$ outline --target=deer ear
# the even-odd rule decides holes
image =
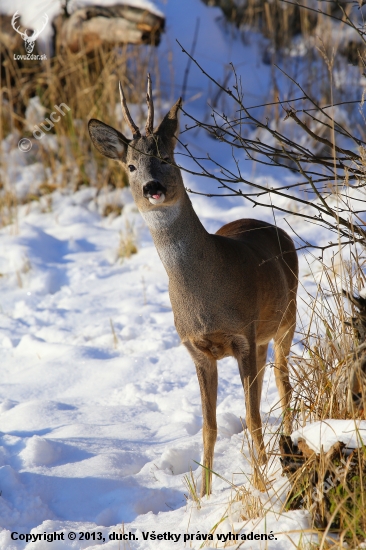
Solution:
[[[156,130],[155,134],[160,136],[163,140],[166,139],[170,140],[174,139],[174,143],[178,135],[178,114],[182,104],[182,98],[179,98],[177,101],[166,115]]]
[[[119,160],[125,162],[127,153],[127,149],[130,142],[125,136],[110,126],[96,119],[91,119],[88,124],[89,133],[92,141],[97,150],[104,156],[115,160]]]

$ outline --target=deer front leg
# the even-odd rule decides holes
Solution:
[[[218,381],[217,366],[217,361],[208,357],[206,354],[199,350],[190,342],[186,342],[185,345],[192,357],[195,364],[200,388],[203,419],[203,462],[201,492],[201,496],[211,493],[212,472],[213,464],[214,448],[217,436],[216,409]]]
[[[253,440],[260,464],[265,464],[267,460],[263,438],[260,411],[260,385],[262,382],[263,372],[258,372],[258,368],[263,369],[263,364],[257,365],[257,348],[254,336],[251,338],[236,336],[233,342],[233,346],[234,354],[238,362],[239,370],[244,392],[246,408],[246,424]]]

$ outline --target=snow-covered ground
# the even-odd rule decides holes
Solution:
[[[98,526],[120,526],[124,522],[126,531],[209,532],[225,512],[223,506],[232,493],[228,482],[214,478],[214,494],[199,511],[186,503],[183,474],[196,467],[201,457],[201,410],[199,389],[193,364],[175,332],[167,290],[167,278],[148,233],[127,191],[123,192],[124,212],[119,218],[103,218],[96,212],[95,191],[87,189],[71,196],[54,193],[51,211],[42,214],[42,203],[20,208],[18,223],[1,230],[1,318],[0,340],[2,345],[1,438],[0,502],[1,548],[23,548],[24,544],[10,541],[10,530],[22,533],[66,530],[89,531]],[[240,452],[243,442],[241,418],[245,412],[242,387],[234,360],[225,360],[220,367],[218,416],[219,434],[215,457],[215,470],[230,482],[243,483],[252,469]],[[136,232],[138,253],[122,262],[118,257],[120,232],[125,233],[128,226]],[[264,418],[278,398],[271,370],[266,376],[262,411]],[[62,548],[90,547],[89,543],[64,542]],[[292,514],[297,527],[306,525],[304,514]],[[135,548],[153,548],[156,543],[139,541]],[[277,419],[271,415],[267,429],[269,438]],[[239,208],[235,207],[224,214],[234,220]],[[29,543],[29,548],[43,548],[47,543]],[[215,212],[210,221],[219,225],[221,221]],[[118,543],[112,541],[107,547],[118,548]],[[241,207],[241,217],[250,214]],[[272,524],[270,530],[280,529]]]
[[[215,450],[215,472],[212,496],[198,504],[188,499],[184,476],[192,470],[198,481],[202,447],[200,394],[194,366],[176,333],[168,295],[168,280],[148,231],[133,202],[128,189],[103,194],[90,187],[73,194],[64,189],[18,208],[16,221],[0,230],[0,343],[2,356],[0,399],[0,550],[91,549],[153,549],[214,548],[240,544],[242,534],[255,533],[271,535],[268,541],[246,540],[241,548],[292,549],[310,523],[306,511],[283,512],[280,507],[288,486],[277,459],[270,463],[267,474],[272,483],[264,494],[250,486],[250,453],[241,420],[245,415],[243,392],[235,360],[225,359],[219,367],[218,425],[219,435]],[[252,43],[245,46],[238,36],[228,37],[216,20],[220,11],[206,7],[199,0],[155,2],[167,16],[167,33],[162,44],[162,82],[168,85],[170,75],[163,56],[173,49],[175,65],[174,97],[178,97],[187,60],[174,42],[176,37],[189,49],[196,18],[201,17],[201,31],[195,54],[218,79],[224,76],[228,61],[233,61],[247,77],[244,83],[250,101],[261,102],[268,93],[271,67],[263,67]],[[237,198],[210,198],[192,195],[194,206],[205,227],[214,233],[222,224],[243,217],[256,217],[273,223],[273,213],[268,209],[253,209]],[[9,138],[3,146],[5,173],[19,195],[44,178],[42,165],[25,163],[25,154],[17,149]],[[272,369],[266,371],[261,410],[265,428],[265,441],[271,446],[279,423],[278,396]],[[196,68],[191,68],[188,91],[192,112],[202,110],[212,90]],[[316,428],[301,435],[316,446],[346,435],[355,428],[345,423],[319,432]],[[268,513],[261,519],[251,519],[232,485],[244,486]],[[191,139],[192,151],[214,151],[220,158],[220,145],[200,135]],[[297,234],[326,239],[316,226],[288,217]],[[121,257],[120,244],[124,236],[136,241],[137,253],[128,258]],[[122,216],[100,216],[107,203],[123,204]],[[307,258],[300,256],[300,280],[309,287]],[[188,188],[208,190],[207,184],[183,175]],[[300,285],[300,322],[308,295]],[[267,184],[279,183],[277,174],[264,171]],[[279,225],[288,230],[287,220],[278,218]],[[228,538],[230,533],[240,533],[237,541]],[[19,535],[34,534],[28,542]],[[361,434],[366,423],[360,423],[357,428]],[[220,159],[229,166],[232,158]],[[89,533],[82,541],[78,533]],[[127,540],[113,540],[126,534]]]

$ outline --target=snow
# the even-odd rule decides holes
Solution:
[[[194,367],[175,331],[168,295],[168,280],[144,223],[133,204],[128,190],[121,190],[119,200],[125,206],[120,217],[102,218],[98,212],[98,203],[105,200],[102,193],[97,199],[95,189],[84,189],[72,195],[59,192],[53,194],[51,211],[44,212],[40,201],[18,207],[18,224],[4,227],[0,232],[2,246],[0,255],[1,289],[0,339],[3,357],[2,382],[0,389],[1,422],[0,513],[1,521],[0,548],[44,548],[47,542],[10,541],[10,532],[29,533],[103,530],[106,548],[117,548],[117,541],[108,541],[109,532],[120,528],[123,521],[127,532],[149,531],[183,533],[209,532],[221,518],[232,496],[230,482],[246,484],[252,468],[240,452],[242,445],[247,456],[249,452],[243,436],[241,419],[245,413],[242,387],[235,362],[228,359],[221,364],[218,409],[218,440],[215,452],[215,469],[223,478],[214,478],[214,495],[197,511],[192,503],[186,505],[183,477],[191,468],[197,478],[202,449],[200,395]],[[122,261],[117,257],[120,235],[129,226],[135,227],[138,253]],[[269,413],[278,398],[270,368],[265,377],[263,414]],[[210,211],[210,199],[200,198],[197,203],[208,226],[220,223],[217,206]],[[224,219],[250,215],[250,208],[228,205],[221,215]],[[294,515],[283,521],[287,530],[306,526],[306,514]],[[236,529],[252,530],[255,522],[245,523],[237,511]],[[63,548],[93,548],[87,543],[64,541]],[[154,548],[157,541],[143,541],[140,536],[135,548]],[[282,535],[268,547],[281,548],[287,538]],[[278,521],[274,517],[266,528],[279,532]],[[269,418],[266,440],[270,439],[274,418]],[[160,541],[158,547],[169,548],[169,541]],[[262,533],[263,522],[254,529]]]
[[[151,533],[181,535],[173,548],[201,548],[201,534],[214,533],[210,548],[224,547],[227,534],[274,533],[273,541],[245,541],[244,548],[287,550],[303,542],[310,519],[305,511],[284,512],[281,507],[288,488],[287,479],[281,477],[279,459],[272,459],[265,473],[271,482],[263,494],[252,486],[249,441],[242,427],[245,410],[242,387],[235,361],[227,358],[219,364],[218,426],[212,495],[198,504],[188,498],[184,477],[192,474],[200,486],[198,463],[202,460],[202,419],[199,389],[194,366],[176,333],[168,293],[168,280],[144,221],[138,213],[128,189],[97,193],[95,188],[84,188],[72,194],[66,189],[18,207],[14,222],[0,229],[0,343],[2,350],[2,373],[0,389],[0,550],[119,549],[128,544],[135,550],[172,549],[172,541],[151,539]],[[229,60],[238,67],[249,103],[257,104],[268,97],[272,70],[261,63],[253,43],[244,45],[238,35],[228,36],[216,19],[220,12],[196,0],[154,2],[167,18],[167,31],[159,48],[162,87],[173,102],[180,94],[187,60],[176,43],[176,37],[189,49],[196,16],[202,22],[196,53],[209,72],[223,79]],[[20,136],[14,133],[3,141],[4,180],[21,201],[41,182],[56,177],[16,148]],[[241,217],[255,217],[274,223],[271,209],[254,209],[237,198],[210,198],[191,194],[192,203],[206,228],[213,233],[223,224]],[[303,437],[315,448],[331,444],[339,437],[353,445],[356,440],[355,423],[330,420],[295,431],[294,438]],[[278,396],[272,368],[266,368],[261,409],[267,445],[273,446],[273,434],[279,425]],[[196,67],[191,66],[186,103],[193,114],[203,114],[214,90]],[[23,24],[30,24],[39,11],[59,11],[59,3],[2,2],[2,10],[21,10]],[[206,137],[185,135],[194,152],[209,152],[229,167],[233,161],[219,144]],[[315,226],[290,216],[275,219],[287,231],[287,220],[299,234],[325,241],[327,236]],[[299,256],[303,286],[300,290],[299,323],[306,322],[307,291],[315,282],[305,277],[309,270],[305,255]],[[289,180],[285,172],[250,174],[253,165],[246,163],[247,175],[270,186]],[[122,234],[136,239],[137,253],[126,259],[118,254]],[[186,187],[212,191],[212,184],[183,173]],[[26,115],[32,125],[42,115],[42,106],[35,98]],[[121,216],[102,216],[105,205],[112,202],[123,207]],[[94,533],[95,540],[68,539],[70,532]],[[139,538],[133,542],[112,540],[126,532]],[[11,533],[34,534],[34,540],[11,539]],[[40,539],[44,533],[63,535],[65,540]],[[264,511],[259,518],[250,514],[250,503]],[[41,142],[52,150],[54,136],[46,135]],[[166,58],[171,50],[174,61],[173,78]],[[358,424],[359,434],[365,428],[362,422]]]
[[[291,438],[296,445],[300,438],[305,440],[309,447],[319,454],[322,448],[325,453],[338,441],[342,442],[349,448],[355,448],[360,447],[366,443],[366,421],[354,420],[343,420],[330,419],[323,421],[315,422],[293,432]]]

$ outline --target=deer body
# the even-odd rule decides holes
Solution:
[[[151,120],[147,123],[147,137],[141,137],[137,128],[130,119],[130,126],[135,135],[131,141],[112,128],[96,120],[89,121],[89,130],[93,142],[102,154],[123,162],[130,172],[129,179],[134,200],[147,224],[160,257],[169,277],[169,291],[177,332],[192,357],[195,364],[201,393],[203,417],[203,464],[209,474],[203,472],[201,490],[202,495],[210,492],[214,447],[217,435],[216,412],[217,386],[217,361],[227,356],[233,356],[237,359],[246,401],[246,421],[261,462],[266,462],[260,414],[260,398],[268,345],[272,338],[275,343],[275,371],[282,409],[285,414],[284,427],[288,433],[291,426],[289,412],[291,393],[287,364],[287,358],[295,329],[298,262],[293,242],[284,231],[267,223],[249,219],[240,220],[224,225],[214,236],[205,230],[194,210],[184,187],[180,171],[175,164],[173,155],[177,129],[177,118],[180,102],[176,103],[154,132]],[[122,108],[126,108],[122,98]]]
[[[164,225],[159,225],[154,214],[144,216],[153,238],[155,245],[169,277],[169,293],[173,309],[176,329],[183,343],[197,339],[197,335],[211,334],[220,331],[241,335],[251,323],[256,322],[257,343],[261,344],[269,342],[279,326],[282,314],[286,309],[289,297],[282,290],[291,285],[279,261],[274,259],[273,246],[277,246],[279,255],[278,232],[284,241],[283,232],[268,224],[254,220],[239,220],[220,229],[219,234],[211,235],[206,231],[197,217],[187,195],[183,207],[175,219]],[[248,308],[248,302],[256,306]],[[267,265],[261,266],[262,262],[268,262]],[[257,246],[253,246],[253,236]],[[268,278],[268,270],[273,272]]]

